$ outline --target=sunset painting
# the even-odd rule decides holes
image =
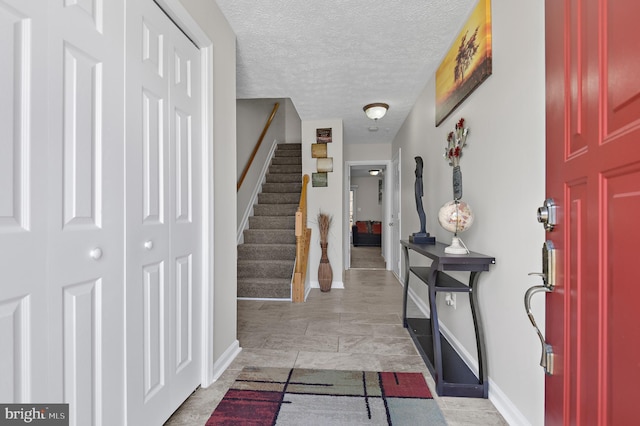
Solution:
[[[490,0],[479,0],[476,7],[453,43],[436,72],[436,127],[440,124],[492,73],[491,14],[491,7]]]

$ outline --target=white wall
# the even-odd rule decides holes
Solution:
[[[213,234],[214,246],[210,261],[213,262],[214,307],[213,318],[213,361],[217,364],[229,349],[237,345],[236,325],[237,321],[236,297],[237,289],[236,251],[228,248],[236,246],[236,181],[229,176],[236,176],[236,52],[235,35],[216,3],[209,0],[179,0],[213,42],[213,104],[210,109],[213,116],[213,157],[214,167],[212,179],[214,200],[212,205],[213,221],[209,232]]]
[[[308,227],[312,229],[312,234],[309,255],[309,267],[306,286],[319,287],[317,275],[321,253],[317,223],[317,216],[320,210],[333,216],[332,222],[329,234],[328,255],[333,272],[333,288],[343,288],[343,246],[342,242],[343,228],[342,214],[343,210],[343,134],[342,119],[328,119],[326,120],[302,121],[302,166],[303,174],[308,174],[310,178],[316,170],[316,159],[311,157],[311,144],[315,142],[316,128],[332,128],[332,142],[327,145],[327,157],[333,157],[333,172],[328,173],[328,187],[312,187],[311,181],[308,186]]]
[[[379,181],[384,178],[381,177],[366,176],[368,177],[351,177],[351,186],[357,186],[355,191],[356,195],[354,213],[355,220],[364,220],[383,221],[383,204],[378,202],[379,186]]]
[[[452,169],[443,158],[446,137],[460,117],[464,117],[471,132],[461,160],[464,198],[472,207],[476,217],[474,225],[461,236],[470,250],[494,256],[497,263],[480,277],[479,296],[486,336],[490,398],[511,424],[544,424],[544,374],[539,365],[541,347],[523,308],[523,295],[529,286],[540,283],[538,278],[528,277],[527,273],[541,270],[541,248],[545,236],[542,226],[536,222],[536,210],[544,200],[545,162],[544,7],[542,2],[515,2],[508,0],[493,0],[493,74],[439,127],[435,128],[435,77],[430,79],[393,143],[393,153],[402,148],[402,199],[401,235],[405,237],[419,228],[413,189],[415,164],[414,156],[421,155],[424,160],[424,207],[427,214],[427,229],[441,242],[449,243],[452,237],[437,224],[437,213],[441,205],[452,198]],[[439,303],[440,319],[475,361],[475,343],[470,310],[465,295],[458,294],[456,310]],[[412,277],[410,285],[426,302],[426,287]],[[542,296],[534,304],[536,319],[544,323],[543,300]],[[423,261],[412,256],[412,261]]]

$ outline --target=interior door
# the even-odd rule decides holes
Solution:
[[[47,7],[22,0],[0,0],[0,119],[0,269],[2,276],[0,280],[0,391],[0,402],[15,403],[46,400],[48,389],[47,356],[48,348],[46,322],[47,301],[46,258],[47,208],[47,125],[46,121],[47,93]]]
[[[157,5],[150,1],[128,2],[127,11],[128,40],[127,45],[127,196],[126,252],[127,300],[128,419],[130,424],[162,424],[200,383],[199,368],[199,313],[201,261],[200,117],[199,51],[169,19]]]
[[[581,2],[548,0],[546,4],[547,193],[559,206],[559,224],[546,235],[558,251],[557,286],[546,299],[546,336],[555,353],[555,369],[546,379],[546,424],[595,424],[608,425],[637,423],[637,384],[640,380],[640,312],[637,307],[640,291],[634,265],[637,260],[640,231],[636,214],[640,207],[640,57],[637,53],[637,23],[640,16],[640,3],[635,0],[586,0]]]

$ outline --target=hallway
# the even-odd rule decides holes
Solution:
[[[165,425],[204,425],[211,413],[241,369],[246,366],[296,367],[326,369],[348,369],[378,371],[422,371],[449,425],[503,425],[507,424],[488,399],[438,397],[433,391],[434,383],[411,339],[401,323],[402,287],[388,270],[350,270],[345,273],[345,289],[336,289],[322,294],[319,289],[312,289],[307,302],[299,304],[284,302],[238,301],[238,337],[243,350],[221,377],[209,388],[197,390],[168,421]]]

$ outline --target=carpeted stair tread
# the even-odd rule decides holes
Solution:
[[[254,207],[254,216],[295,216],[298,206],[298,204],[255,204]]]
[[[295,230],[283,229],[259,229],[257,230],[249,229],[244,231],[244,242],[247,243],[270,244],[296,244],[295,234]]]
[[[291,204],[299,202],[300,194],[298,193],[280,192],[282,193],[274,192],[270,193],[262,193],[258,194],[258,204],[280,204],[282,203]]]
[[[302,187],[301,179],[299,182],[290,182],[268,183],[264,183],[262,186],[262,193],[296,193],[299,198]]]
[[[295,229],[295,216],[251,216],[249,219],[249,229]]]
[[[290,299],[291,295],[291,279],[289,278],[276,279],[272,278],[260,278],[256,279],[246,278],[238,278],[237,297],[244,298],[273,298]]]
[[[293,150],[299,152],[301,152],[302,143],[282,143],[278,145],[278,149],[281,150]]]
[[[270,173],[266,175],[266,183],[300,183],[302,180],[301,173],[278,173],[274,174]]]
[[[273,174],[283,173],[287,174],[296,173],[301,175],[302,171],[302,166],[301,164],[299,165],[270,165],[269,168],[269,173],[275,173]]]
[[[246,243],[238,245],[238,260],[290,260],[295,257],[296,251],[296,244],[262,244]]]
[[[291,279],[293,268],[295,261],[291,260],[238,260],[238,278],[286,278]]]
[[[300,165],[301,163],[301,157],[296,157],[287,156],[283,157],[274,157],[271,164],[274,165]]]

